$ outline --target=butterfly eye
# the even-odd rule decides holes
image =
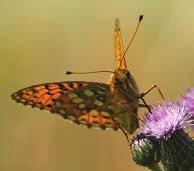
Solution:
[[[122,83],[120,79],[116,78],[115,79],[115,84],[118,86],[122,85]]]

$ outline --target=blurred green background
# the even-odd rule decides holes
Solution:
[[[0,7],[0,87],[0,166],[0,170],[5,171],[91,171],[138,171],[146,169],[136,165],[132,160],[124,136],[119,132],[90,129],[72,124],[63,120],[59,115],[51,115],[47,112],[25,107],[14,102],[10,98],[10,94],[17,90],[33,84],[67,80],[82,80],[106,82],[110,74],[83,75],[65,76],[63,71],[68,70],[78,71],[113,70],[114,66],[113,35],[114,18],[118,17],[121,23],[124,45],[126,45],[136,26],[139,14],[144,14],[144,19],[135,40],[127,54],[127,63],[129,68],[134,75],[141,91],[145,90],[153,84],[159,85],[166,97],[172,100],[184,92],[187,87],[194,86],[194,19],[193,0],[182,1],[176,0],[172,1],[164,0],[100,0],[96,1],[86,0],[16,0],[0,0]],[[161,100],[157,92],[152,92],[146,98],[148,102],[155,103]]]

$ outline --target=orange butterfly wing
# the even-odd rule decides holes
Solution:
[[[81,87],[87,85],[85,84],[80,82],[79,84],[77,81],[76,85],[74,82],[74,84],[70,82],[56,82],[54,83],[48,83],[36,85],[31,86],[20,90],[16,92],[11,95],[12,99],[16,101],[17,102],[22,103],[25,105],[30,105],[33,107],[37,107],[41,109],[44,109],[49,110],[52,112],[53,105],[55,100],[63,94],[68,91]]]
[[[123,58],[124,53],[123,50],[123,44],[122,40],[121,31],[120,24],[118,19],[116,19],[115,22],[114,40],[115,48],[115,53],[116,67],[117,69],[121,68],[119,69],[126,69],[127,67],[125,58]]]
[[[94,126],[104,128],[110,127],[108,128],[118,129],[119,125],[119,121],[115,118],[114,119],[114,114],[121,112],[122,110],[113,100],[112,94],[111,94],[109,85],[101,83],[84,82],[78,81],[79,82],[74,82],[68,81],[70,82],[63,82],[49,83],[37,85],[32,86],[18,91],[11,96],[13,100],[20,103],[34,107],[47,110],[53,113],[60,114],[63,118],[71,120],[78,124],[83,124],[89,127]]]

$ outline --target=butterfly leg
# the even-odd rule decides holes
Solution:
[[[126,138],[127,142],[130,143],[129,139],[128,134],[120,124],[119,127],[119,128]]]
[[[144,92],[140,94],[139,98],[142,100],[145,106],[151,114],[151,110],[150,107],[146,102],[144,98],[145,94],[146,95],[151,91],[156,88],[163,100],[165,99],[163,94],[158,86],[154,84],[153,86]]]
[[[119,115],[125,112],[129,112],[131,115],[133,115],[138,118],[138,120],[140,120],[141,122],[144,123],[144,121],[132,112],[131,114],[130,111],[132,111],[134,108],[137,108],[137,106],[135,106],[132,108],[132,107],[128,108],[125,107],[125,108],[123,108],[123,110],[121,112],[116,113],[113,115],[114,118],[115,116]],[[140,104],[141,105],[140,107],[146,107],[147,108],[147,106],[145,106],[145,104]],[[149,107],[150,107],[150,104]],[[138,107],[139,107],[139,106]]]
[[[145,108],[146,108],[148,107],[144,104],[138,104],[138,107]],[[149,108],[151,108],[151,105],[148,105]]]
[[[150,107],[146,102],[144,98],[140,96],[140,97],[143,102],[145,106],[148,110],[151,114],[151,110]]]
[[[113,118],[114,117],[125,112],[128,112],[138,107],[139,106],[128,107],[120,106],[122,107],[122,111],[121,111],[117,113],[113,114]],[[123,105],[127,103],[128,102],[124,102],[122,103],[118,103]]]
[[[158,91],[160,95],[163,100],[165,99],[163,94],[159,87],[155,84],[153,86],[144,92],[140,94],[140,97],[144,97],[146,95],[151,91],[154,89],[158,89],[156,90]]]

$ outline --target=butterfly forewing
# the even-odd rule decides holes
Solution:
[[[51,83],[36,85],[20,90],[12,95],[12,98],[18,102],[26,105],[30,105],[38,108],[47,110],[51,112],[59,114],[65,118],[73,121],[78,124],[83,124],[89,127],[94,126],[105,128],[110,127],[108,128],[118,129],[119,125],[119,121],[115,114],[123,112],[119,105],[117,105],[112,96],[109,85],[101,83],[81,82],[57,82],[55,83]]]
[[[124,53],[123,50],[123,44],[122,39],[120,26],[118,18],[117,20],[116,18],[115,23],[114,39],[115,49],[114,47],[115,51],[115,55],[116,67],[117,69],[121,68],[119,69],[123,69],[127,68],[125,58],[123,58]]]

